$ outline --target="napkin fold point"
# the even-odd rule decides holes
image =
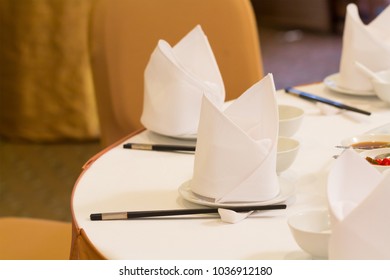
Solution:
[[[390,6],[386,7],[376,18],[367,25],[363,23],[359,15],[358,7],[353,2],[347,5],[346,16],[343,35],[343,43],[340,64],[340,71],[337,83],[341,88],[352,90],[359,92],[373,91],[373,86],[369,77],[363,73],[355,64],[356,61],[360,62],[365,65],[370,69],[374,71],[380,71],[390,69]]]
[[[222,111],[213,104],[206,96],[203,98],[195,157],[194,172],[191,182],[191,188],[193,192],[199,195],[213,199],[217,202],[244,202],[269,200],[277,196],[280,191],[276,170],[276,160],[278,129],[278,109],[275,97],[275,89],[272,74],[268,75],[245,92],[226,109]]]
[[[190,135],[196,135],[199,121],[201,104],[203,95],[205,95],[217,106],[222,106],[225,98],[225,93],[224,84],[216,61],[210,45],[200,25],[197,25],[173,47],[164,40],[160,39],[150,58],[145,70],[144,77],[144,101],[141,122],[147,129],[164,135],[180,137]]]

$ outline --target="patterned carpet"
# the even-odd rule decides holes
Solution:
[[[266,28],[260,29],[260,36],[264,69],[264,73],[273,73],[276,88],[281,89],[290,86],[319,82],[329,75],[338,72],[341,53],[342,43],[341,35],[305,32],[300,30],[289,30],[287,31]]]
[[[12,143],[1,140],[0,145],[0,216],[16,216],[35,217],[68,221],[71,219],[70,210],[70,198],[73,186],[77,178],[81,171],[81,166],[93,155],[99,151],[101,145],[97,142],[82,143],[48,144]]]
[[[0,139],[0,216],[21,216],[53,219],[67,221],[71,221],[70,206],[70,198],[72,189],[84,163],[100,149],[100,142],[76,143],[43,144],[11,143]],[[277,90],[292,85],[303,84],[321,81],[328,75],[337,72],[341,50],[341,37],[337,35],[316,34],[304,32],[298,30],[286,31],[267,29],[261,29],[260,33],[264,67],[265,73],[273,73]]]

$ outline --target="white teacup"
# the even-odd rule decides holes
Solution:
[[[279,136],[286,137],[290,137],[294,135],[298,130],[301,125],[303,118],[304,113],[303,109],[300,108],[295,106],[289,105],[280,105],[278,106],[279,114]]]
[[[316,258],[328,258],[328,243],[331,232],[330,218],[327,209],[319,209],[317,210],[304,210],[300,212],[290,215],[288,219],[288,224],[292,234],[294,238],[297,243],[302,249],[310,254]]]
[[[276,170],[278,174],[284,171],[290,167],[292,165],[296,158],[299,150],[300,143],[296,140],[291,138],[285,137],[280,137],[278,138],[277,149],[277,163]]]

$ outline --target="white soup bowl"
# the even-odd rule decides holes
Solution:
[[[280,105],[278,106],[279,116],[279,136],[286,137],[290,137],[294,135],[298,130],[301,126],[304,114],[304,110],[300,108],[295,106],[287,105]]]
[[[277,173],[283,172],[291,166],[295,160],[297,156],[299,150],[300,142],[292,138],[284,137],[280,137],[278,138],[277,149],[277,164],[276,169]]]
[[[299,247],[316,258],[320,258],[324,259],[328,258],[328,244],[331,233],[330,219],[328,211],[324,209],[320,209],[316,210],[303,210],[299,212],[292,214],[288,219],[288,224],[291,232],[293,236]]]

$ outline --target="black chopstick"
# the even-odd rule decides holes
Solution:
[[[162,210],[134,211],[130,212],[122,212],[100,213],[94,213],[89,216],[92,221],[109,220],[126,220],[131,219],[152,217],[171,216],[185,215],[202,214],[218,213],[218,208],[202,208],[198,209],[184,209]],[[224,209],[228,209],[233,210],[237,212],[245,212],[263,210],[271,210],[286,209],[287,206],[284,204],[277,204],[273,205],[252,206],[244,207],[223,207]]]
[[[327,104],[338,108],[347,110],[367,115],[371,115],[371,113],[357,108],[346,105],[342,103],[325,98],[309,93],[296,89],[292,87],[288,87],[284,89],[286,93],[290,93],[298,96],[304,99],[310,100],[311,101],[315,101]]]
[[[123,145],[123,148],[128,149],[144,150],[163,151],[195,151],[195,146],[175,145],[156,144],[152,144],[132,143],[127,143]]]

